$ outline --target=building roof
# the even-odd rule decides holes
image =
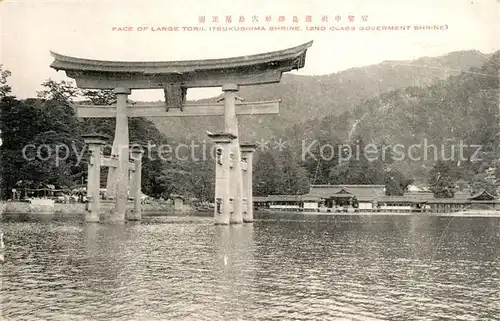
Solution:
[[[404,197],[407,197],[412,198],[417,201],[423,201],[435,199],[434,194],[431,192],[425,192],[421,191],[423,192],[408,192],[404,194]]]
[[[428,200],[427,203],[430,204],[461,204],[468,203],[470,202],[466,199],[445,198],[435,198],[431,200]]]
[[[311,196],[318,196],[324,198],[337,197],[345,195],[350,195],[355,196],[358,200],[363,201],[368,201],[385,195],[385,190],[384,192],[385,185],[311,185],[310,192],[306,195]]]
[[[323,199],[338,196],[345,196],[349,197],[354,196],[361,202],[371,202],[376,201],[379,203],[417,203],[440,204],[468,204],[476,202],[485,203],[500,203],[496,197],[484,190],[471,196],[467,193],[456,192],[453,198],[435,198],[432,192],[419,192],[407,193],[403,196],[386,196],[383,189],[384,185],[312,185],[310,194],[303,195],[270,195],[266,197],[253,197],[254,202],[302,202],[307,201],[318,202]]]
[[[308,201],[318,202],[321,201],[321,197],[317,196],[305,195],[270,195],[266,197],[253,197],[253,201],[256,202],[266,202],[270,201],[274,202],[291,201],[293,202]]]
[[[465,191],[458,191],[454,193],[454,195],[453,199],[461,200],[465,200],[470,198],[471,194]]]
[[[437,199],[432,192],[408,192],[404,194],[404,197],[409,197],[413,198],[415,201],[429,201]],[[457,191],[451,199],[458,200],[465,200],[469,198],[470,194],[466,192],[458,191]]]
[[[376,199],[380,204],[380,202],[397,203],[412,203],[417,201],[414,197],[404,196],[381,196]]]
[[[267,199],[269,202],[284,201],[301,201],[301,195],[268,195]]]
[[[468,199],[469,200],[482,200],[480,201],[486,200],[490,201],[491,200],[495,200],[496,198],[496,197],[485,190],[483,190],[479,192],[470,196]]]
[[[64,70],[69,77],[76,79],[79,87],[84,88],[114,88],[120,84],[131,89],[138,88],[164,88],[165,84],[178,83],[187,88],[198,87],[212,87],[221,86],[226,83],[245,85],[279,82],[282,73],[304,67],[307,48],[312,47],[312,41],[300,45],[282,50],[252,55],[234,57],[230,58],[175,61],[111,61],[87,59],[68,56],[57,53],[51,51],[54,61],[50,66],[57,70]]]
[[[318,196],[310,195],[302,195],[301,198],[302,201],[309,202],[318,202],[322,200],[322,198]]]

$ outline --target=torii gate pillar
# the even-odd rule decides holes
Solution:
[[[239,86],[235,84],[225,84],[221,87],[224,94],[224,131],[235,136],[235,137],[228,145],[231,160],[230,173],[230,183],[229,185],[230,199],[233,199],[234,207],[230,217],[230,224],[239,224],[243,222],[243,184],[241,164],[241,154],[238,136],[238,124],[236,114],[236,94],[239,90]]]
[[[128,200],[129,169],[129,136],[127,107],[127,97],[132,91],[128,88],[119,87],[114,89],[116,96],[116,123],[114,140],[112,148],[112,157],[117,157],[118,163],[116,168],[109,168],[107,183],[107,192],[109,197],[115,199],[115,211],[110,220],[120,222],[125,221],[127,198]]]
[[[230,149],[233,141],[236,137],[235,135],[228,133],[221,133],[217,134],[209,134],[209,137],[212,138],[216,145],[215,180],[215,196],[214,223],[217,225],[226,225],[230,224],[230,218],[234,210],[234,199],[231,195],[230,191],[231,169]]]
[[[89,145],[90,157],[88,164],[87,189],[88,208],[85,220],[87,222],[99,222],[100,212],[100,175],[102,146],[106,143],[106,136],[98,134],[88,134],[86,135],[82,135],[85,143]]]
[[[131,146],[131,157],[134,163],[134,169],[131,173],[130,186],[130,193],[131,197],[134,201],[134,207],[133,212],[130,213],[127,220],[132,221],[140,221],[142,218],[141,199],[142,195],[141,188],[142,162],[142,158],[144,151],[136,146]]]
[[[252,189],[253,181],[253,153],[256,149],[256,145],[252,144],[241,144],[240,147],[242,155],[242,159],[243,193],[243,222],[248,223],[253,222],[253,193]]]

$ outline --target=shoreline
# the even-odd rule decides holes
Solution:
[[[0,202],[0,215],[5,214],[13,214],[30,213],[38,215],[69,214],[87,214],[87,203],[54,203],[51,205],[46,205],[32,204],[29,202],[9,201],[7,202]],[[188,205],[184,205],[180,208],[175,208],[171,205],[163,203],[147,203],[142,205],[142,213],[158,213],[171,212],[180,213],[193,211],[192,207]],[[112,203],[107,202],[103,202],[100,209],[101,214],[112,210]],[[127,202],[127,211],[133,211],[133,202]]]
[[[254,210],[254,218],[263,217],[297,215],[310,217],[319,216],[420,216],[425,217],[429,216],[436,217],[500,217],[500,211],[488,209],[489,210],[482,209],[451,212],[434,212],[386,211],[374,212],[366,211],[356,212],[352,211],[344,212],[327,212],[305,211],[286,211],[280,210],[274,211],[265,209],[263,210]],[[87,213],[85,204],[57,204],[52,208],[33,206],[28,203],[8,202],[2,202],[0,208],[0,215],[30,214],[38,216],[65,215],[84,215]],[[190,216],[213,217],[213,210],[196,210],[189,206],[176,210],[169,206],[162,204],[144,204],[142,211],[142,215],[146,217],[163,216]]]
[[[428,212],[396,211],[392,210],[388,211],[353,211],[352,209],[348,211],[335,211],[331,212],[317,211],[310,211],[258,209],[254,209],[254,217],[265,216],[267,217],[277,215],[298,215],[311,217],[314,216],[423,216],[446,217],[500,217],[500,210],[488,209],[471,209],[452,212]],[[71,204],[63,203],[56,203],[52,206],[35,205],[25,202],[0,202],[0,215],[29,214],[44,216],[69,214],[82,215],[86,215],[86,204],[82,203],[75,203]],[[214,209],[208,209],[198,210],[187,204],[177,209],[170,205],[156,202],[142,205],[142,216],[198,216],[213,217]],[[107,204],[103,207],[103,211],[112,209]],[[131,202],[127,207],[129,211],[133,209]]]
[[[426,217],[426,216],[441,217],[500,217],[500,211],[492,210],[486,210],[484,211],[479,210],[475,211],[465,211],[445,213],[441,212],[440,213],[436,212],[327,212],[329,213],[313,212],[284,211],[274,212],[258,212],[258,216],[263,214],[272,216],[276,214],[281,215],[293,215],[316,216],[419,216]]]
[[[500,211],[484,210],[479,210],[475,211],[464,211],[448,213],[435,213],[427,212],[423,213],[415,212],[338,212],[332,213],[310,212],[288,211],[266,212],[258,211],[254,212],[254,218],[257,219],[288,216],[303,216],[307,217],[334,216],[403,216],[426,217],[495,217],[500,218]],[[213,211],[185,211],[163,210],[151,210],[142,212],[143,217],[159,217],[163,216],[184,217],[213,217]],[[63,215],[76,216],[85,215],[87,212],[81,211],[34,212],[32,211],[26,212],[14,211],[5,211],[0,213],[0,217],[3,215],[7,216],[16,215],[25,215],[44,216],[46,217]]]

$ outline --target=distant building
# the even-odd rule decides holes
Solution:
[[[416,185],[410,185],[407,187],[407,191],[410,192],[421,192],[425,191],[424,189]]]
[[[255,209],[268,209],[288,211],[316,211],[323,202],[321,197],[305,195],[270,195],[266,197],[253,197],[253,204]]]
[[[267,201],[270,209],[289,210],[298,210],[302,207],[301,204],[301,195],[270,195],[267,197]]]
[[[433,193],[428,191],[421,191],[408,192],[403,196],[385,196],[385,185],[311,185],[310,192],[305,195],[270,195],[266,197],[254,197],[254,208],[263,209],[291,211],[323,211],[328,212],[357,210],[355,211],[377,211],[388,212],[392,211],[421,212],[450,212],[468,209],[487,210],[500,209],[500,201],[493,195],[484,190],[473,195],[466,190],[456,192],[453,198],[435,198]]]
[[[331,208],[337,206],[346,206],[353,205],[355,199],[360,210],[367,210],[372,209],[374,200],[379,198],[385,196],[385,185],[311,185],[310,191],[307,196],[319,197],[324,199],[324,207]]]
[[[267,196],[261,197],[263,196],[254,196],[253,199],[253,203],[254,209],[263,209],[268,208]]]
[[[304,211],[317,211],[322,204],[323,206],[324,201],[321,197],[317,196],[309,195],[302,195],[301,198],[303,206]]]

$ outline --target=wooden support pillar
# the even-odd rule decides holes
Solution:
[[[243,222],[253,222],[253,193],[252,189],[253,181],[253,153],[256,149],[256,145],[252,144],[241,144],[240,147],[242,155],[243,167],[242,177],[243,179],[243,197],[246,202],[243,202]]]
[[[234,209],[230,217],[230,224],[239,224],[243,222],[243,188],[241,162],[241,155],[238,137],[238,124],[236,114],[236,101],[237,97],[236,95],[239,90],[239,86],[234,84],[226,84],[222,86],[222,90],[224,93],[224,116],[225,132],[234,135],[235,137],[229,145],[230,152],[233,158],[233,165],[230,169],[230,190],[231,194],[229,198],[233,199],[234,205]]]
[[[221,133],[219,134],[209,134],[209,136],[216,144],[215,167],[216,165],[215,196],[214,221],[215,225],[226,225],[230,224],[230,219],[231,213],[234,209],[234,204],[230,203],[231,196],[230,189],[230,148],[231,142],[237,137],[229,133]]]
[[[100,210],[100,177],[101,159],[102,147],[105,143],[106,136],[98,134],[90,134],[86,135],[82,135],[86,144],[88,144],[90,153],[90,158],[88,164],[87,191],[88,206],[89,207],[85,217],[86,222],[99,222]]]
[[[135,188],[134,190],[135,178],[135,166],[134,164],[134,168],[129,168],[128,174],[129,184],[128,194],[128,198],[131,199],[133,198],[134,194],[133,195]]]
[[[116,157],[118,161],[117,167],[109,169],[107,185],[107,192],[109,197],[115,200],[115,213],[110,216],[109,220],[116,222],[124,222],[125,220],[126,205],[128,197],[128,187],[129,181],[128,177],[129,145],[129,135],[127,111],[127,98],[131,91],[127,88],[116,88],[115,92],[117,100],[116,113],[116,120],[115,135],[112,150],[112,157]]]
[[[135,191],[135,184],[136,186],[135,178],[136,180],[135,173],[135,163],[133,168],[129,167],[128,172],[128,178],[129,182],[127,196],[127,203],[131,201],[134,205],[135,203],[135,197],[134,199]],[[127,209],[125,215],[125,220],[129,221],[133,221],[134,219],[134,210],[130,211],[130,209]]]
[[[137,221],[141,220],[142,218],[141,200],[142,194],[141,186],[142,164],[142,157],[144,152],[141,148],[137,148],[131,147],[131,157],[133,160],[135,167],[131,179],[130,194],[134,201],[134,209],[131,215],[129,215],[128,220]]]

